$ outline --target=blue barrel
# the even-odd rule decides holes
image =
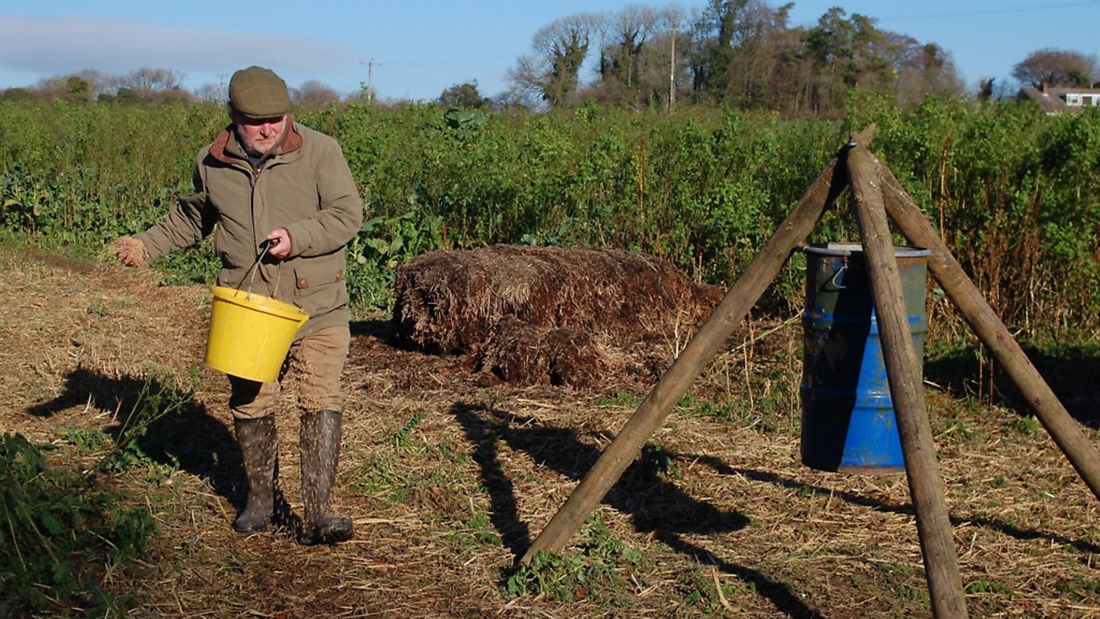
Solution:
[[[801,455],[803,464],[817,470],[864,474],[890,474],[904,471],[904,461],[883,358],[868,271],[862,248],[859,244],[828,243],[808,246],[803,250],[807,258],[805,307],[802,317],[804,337],[803,370],[800,391],[802,404]],[[927,324],[925,301],[928,250],[903,247],[894,247],[905,301],[906,313],[918,359],[923,358],[923,345]]]

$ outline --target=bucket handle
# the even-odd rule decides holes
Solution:
[[[257,268],[271,247],[277,243],[277,239],[266,239],[259,244],[260,252],[254,262],[245,274],[237,288],[239,290],[243,287],[246,279],[248,280],[248,289],[246,292],[246,298],[250,295],[256,274],[258,270]],[[249,277],[251,273],[251,278]]]

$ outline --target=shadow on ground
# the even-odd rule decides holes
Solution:
[[[845,502],[881,512],[901,514],[914,518],[915,528],[915,511],[911,503],[891,505],[878,500],[850,492],[809,484],[771,472],[733,467],[712,456],[683,454],[676,457],[686,462],[696,462],[710,467],[720,474],[730,476],[738,476],[791,489],[804,496],[823,495],[830,495]],[[1085,540],[1069,538],[1034,529],[1025,529],[1007,522],[984,517],[968,517],[952,514],[949,519],[954,527],[968,523],[995,530],[1019,540],[1049,539],[1059,544],[1072,546],[1083,553],[1100,554],[1100,546]]]
[[[349,326],[352,337],[357,337],[374,336],[397,348],[394,335],[395,333],[395,326],[392,320],[362,320],[360,321],[352,321]]]
[[[1072,417],[1090,428],[1100,429],[1100,359],[1100,350],[1081,347],[1066,347],[1053,352],[1041,351],[1033,347],[1024,347],[1025,354]],[[988,355],[983,363],[977,350],[971,348],[955,351],[928,361],[924,364],[924,375],[927,380],[941,387],[954,397],[960,399],[977,397],[978,392],[988,393],[990,365]],[[1023,415],[1032,415],[1033,411],[1014,382],[997,364],[993,364],[993,382],[994,402],[1007,406]]]
[[[76,406],[86,406],[97,414],[110,415],[114,423],[104,431],[114,440],[114,448],[107,458],[122,458],[119,464],[146,459],[183,470],[209,482],[216,493],[228,499],[239,510],[243,508],[247,486],[243,473],[241,455],[233,434],[223,422],[210,415],[203,404],[195,402],[192,393],[181,388],[171,378],[152,376],[143,377],[127,376],[115,378],[81,368],[66,374],[63,392],[52,400],[28,408],[27,413],[41,417],[49,417],[63,410]]]
[[[693,498],[661,477],[675,455],[647,445],[640,458],[631,464],[602,501],[617,510],[631,514],[637,532],[648,532],[674,550],[751,584],[779,610],[795,618],[805,619],[822,616],[804,604],[788,585],[777,582],[757,570],[730,563],[683,539],[682,534],[703,534],[736,531],[748,525],[748,519],[740,512],[724,512],[707,503]],[[491,497],[491,521],[501,535],[504,544],[518,557],[523,556],[533,543],[528,525],[519,518],[514,482],[505,473],[497,447],[502,441],[514,450],[526,452],[535,462],[574,480],[581,480],[601,456],[597,448],[579,441],[575,430],[542,426],[538,420],[468,403],[456,403],[450,411],[462,427],[467,438],[475,447],[474,459],[481,470],[482,481]]]

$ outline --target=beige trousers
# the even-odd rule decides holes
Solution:
[[[325,410],[340,411],[343,403],[341,376],[348,355],[350,343],[350,328],[346,325],[323,328],[298,340],[292,344],[279,376],[275,381],[263,383],[230,376],[231,392],[229,406],[234,417],[238,419],[257,419],[273,413],[279,409],[284,387],[296,387],[297,407],[300,412],[315,412]]]

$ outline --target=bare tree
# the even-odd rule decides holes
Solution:
[[[965,86],[957,74],[951,54],[935,43],[922,44],[910,36],[885,31],[886,44],[884,51],[895,75],[894,90],[898,104],[904,108],[911,108],[917,105],[929,95],[933,95],[945,98],[965,96]]]
[[[693,89],[699,92],[708,92],[720,99],[725,91],[725,80],[733,53],[733,33],[737,12],[742,9],[748,0],[711,0],[693,26],[693,40],[695,44],[691,50],[693,79]]]
[[[607,40],[602,46],[599,65],[600,82],[603,90],[613,94],[614,99],[635,101],[637,89],[639,85],[640,53],[652,35],[656,19],[656,13],[651,7],[640,5],[628,5],[619,13],[608,18]]]
[[[493,97],[492,106],[494,110],[524,109],[529,110],[537,110],[546,105],[538,92],[527,89],[523,89],[513,84],[513,87]]]
[[[570,103],[578,88],[580,70],[587,57],[590,44],[605,20],[601,15],[590,13],[583,13],[565,17],[557,20],[537,31],[532,40],[533,55],[520,57],[515,68],[509,71],[509,77],[518,90],[537,89],[545,101],[554,107]]]
[[[727,98],[744,108],[776,107],[772,88],[777,70],[777,65],[784,49],[792,43],[786,38],[788,16],[793,4],[789,4],[773,9],[762,0],[750,0],[743,6],[739,15],[734,34],[735,53],[727,70]]]
[[[1044,84],[1051,86],[1064,86],[1087,87],[1097,80],[1097,59],[1078,52],[1046,48],[1031,53],[1022,61],[1013,67],[1012,76],[1021,82],[1041,89]]]
[[[309,80],[301,85],[299,89],[290,89],[291,102],[298,108],[319,110],[340,103],[340,94],[332,88],[316,80]]]
[[[110,80],[93,70],[87,69],[77,74],[67,75],[57,75],[41,79],[31,91],[38,98],[47,100],[58,99],[63,99],[76,102],[90,102],[107,90],[106,83]]]
[[[225,103],[225,91],[224,87],[217,84],[205,83],[193,92],[194,96],[200,101],[211,103]]]
[[[508,70],[507,74],[511,86],[508,90],[506,97],[512,106],[520,106],[534,109],[538,107],[541,102],[545,103],[544,92],[546,78],[544,71],[540,68],[537,60],[532,55],[523,55],[517,59],[516,66]]]
[[[670,73],[682,73],[673,67],[674,57],[673,37],[685,29],[683,10],[676,6],[657,9],[643,5],[628,5],[619,13],[607,17],[598,70],[599,80],[592,91],[600,100],[634,105],[664,101],[668,93]],[[681,61],[687,46],[682,46],[679,56]]]
[[[48,77],[39,79],[34,88],[30,89],[36,98],[47,100],[60,99],[69,99],[69,84],[67,84],[69,78],[74,77],[70,75],[55,75]]]
[[[145,67],[132,71],[124,76],[111,79],[112,84],[118,88],[128,88],[142,98],[147,99],[154,99],[161,98],[164,92],[182,90],[183,73],[174,70],[161,68],[157,69]]]

